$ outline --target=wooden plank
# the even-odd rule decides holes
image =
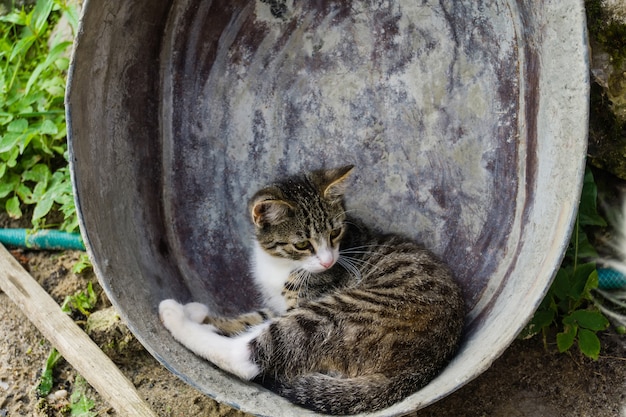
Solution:
[[[132,383],[127,379],[117,367],[70,317],[61,310],[59,306],[36,281],[11,255],[0,243],[0,289],[9,296],[27,317],[62,355],[117,412],[124,416],[135,417],[156,417],[156,415],[139,395]]]

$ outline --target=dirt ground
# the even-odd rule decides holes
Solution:
[[[626,417],[626,336],[619,336],[610,330],[601,335],[603,349],[599,361],[592,361],[575,352],[571,354],[559,354],[545,349],[540,338],[516,341],[484,374],[455,393],[427,408],[414,413],[416,417],[463,416],[480,417],[553,416]],[[54,373],[56,399],[37,398],[35,387],[51,346],[5,294],[0,295],[0,416],[53,416],[70,415],[62,411],[75,385],[76,373],[68,363],[61,361]],[[245,416],[241,412],[217,403],[180,381],[152,358],[129,334],[121,324],[116,337],[126,340],[122,348],[110,349],[105,340],[98,340],[98,335],[92,335],[135,386],[159,416]],[[79,257],[79,252],[51,252],[13,251],[14,255],[59,304],[66,296],[85,289],[88,282],[98,283],[92,272],[76,274],[70,270]],[[92,390],[88,390],[86,395],[95,401],[94,411],[100,416],[116,416],[116,412]],[[94,286],[100,298],[96,309],[105,309],[109,304],[98,285]],[[79,321],[85,317],[73,317]]]

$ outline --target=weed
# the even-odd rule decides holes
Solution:
[[[77,375],[70,399],[70,417],[94,417],[98,414],[91,410],[95,407],[95,402],[87,396],[87,392],[88,384],[82,376]]]
[[[80,312],[83,316],[88,317],[95,306],[98,299],[91,282],[89,282],[87,288],[84,292],[79,291],[70,296],[66,296],[61,306],[62,311],[70,315],[74,311]]]
[[[98,414],[91,410],[95,407],[95,402],[87,396],[88,383],[82,376],[77,375],[75,379],[74,384],[70,398],[69,411],[71,417],[94,417]],[[54,385],[53,376],[53,372],[56,365],[62,357],[60,353],[53,347],[47,359],[38,384],[36,388],[37,395],[41,398],[46,397],[51,393]]]
[[[591,262],[583,263],[585,259],[594,259],[599,256],[590,242],[583,227],[594,226],[606,226],[606,222],[598,213],[596,204],[597,196],[597,188],[591,171],[587,170],[585,174],[579,210],[570,244],[564,260],[546,296],[530,322],[520,337],[529,337],[542,332],[545,346],[551,328],[557,328],[556,343],[559,352],[566,352],[576,343],[583,354],[593,359],[597,359],[601,348],[597,333],[607,328],[610,323],[594,303],[591,291],[598,286],[598,276],[595,263]]]
[[[77,262],[73,265],[72,270],[75,274],[80,274],[87,270],[92,269],[93,267],[88,255],[86,253],[82,253],[79,258]]]
[[[36,388],[37,395],[40,397],[45,397],[51,392],[53,385],[53,370],[57,363],[62,357],[60,353],[54,348],[52,348],[47,359],[41,375],[40,380]]]
[[[61,0],[37,0],[35,6],[28,11],[24,9],[0,17],[0,201],[11,218],[23,217],[22,206],[34,205],[31,221],[35,228],[45,227],[49,215],[56,209],[64,216],[60,229],[73,232],[78,226],[67,159],[66,128],[64,106],[65,76],[69,63],[66,53],[72,42],[50,39],[51,24],[57,21],[61,14],[65,14],[72,25],[77,24],[76,10]]]

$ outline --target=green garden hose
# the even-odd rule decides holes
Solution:
[[[55,230],[40,230],[34,231],[30,229],[0,229],[0,243],[9,246],[33,249],[52,250],[86,250],[81,236],[79,233],[71,233]]]
[[[599,281],[598,288],[608,290],[615,289],[626,288],[626,276],[620,272],[614,269],[610,268],[598,268],[598,275]]]

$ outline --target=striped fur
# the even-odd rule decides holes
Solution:
[[[250,201],[250,212],[255,226],[257,242],[255,269],[256,283],[268,301],[269,308],[233,319],[206,319],[223,334],[243,337],[249,328],[259,333],[247,339],[250,365],[258,368],[257,381],[297,404],[321,412],[332,414],[351,414],[382,409],[402,399],[421,388],[440,372],[454,354],[460,339],[464,320],[464,302],[448,268],[430,252],[411,240],[402,236],[378,233],[345,213],[342,198],[352,166],[334,170],[318,171],[278,183],[259,191]],[[288,271],[284,277],[276,276],[283,270]]]

